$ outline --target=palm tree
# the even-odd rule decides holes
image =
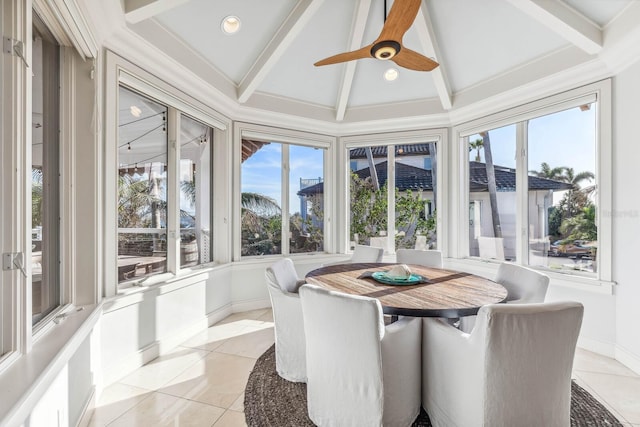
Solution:
[[[542,178],[554,180],[559,181],[566,181],[565,170],[568,168],[560,166],[551,168],[549,164],[542,161],[540,171],[530,170],[529,173],[534,176]]]
[[[494,233],[494,237],[502,237],[501,225],[500,223],[497,199],[497,190],[494,165],[493,164],[489,132],[488,131],[480,133],[482,139],[482,145],[484,149],[485,157],[485,163],[490,204],[492,215],[492,220]]]
[[[270,254],[281,241],[281,209],[275,200],[267,196],[258,193],[244,192],[241,195],[241,204],[242,208],[241,217],[241,224],[243,244],[242,247],[243,255],[247,255]]]
[[[589,195],[595,191],[595,185],[583,188],[580,185],[583,181],[596,179],[594,173],[589,171],[585,171],[575,174],[574,169],[569,167],[565,167],[564,180],[571,185],[572,188],[566,193],[563,199],[560,203],[566,213],[566,218],[570,218],[578,214],[583,208],[589,204]]]
[[[480,149],[483,148],[483,139],[479,138],[471,142],[469,142],[469,151],[476,150],[475,161],[477,162],[481,162]]]

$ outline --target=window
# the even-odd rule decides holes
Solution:
[[[241,179],[241,256],[249,256],[317,252],[324,250],[324,208],[325,202],[324,179],[324,168],[325,150],[317,147],[277,142],[269,140],[242,138]]]
[[[60,104],[59,91],[60,47],[38,16],[33,14],[33,45],[32,56],[33,66],[32,119],[31,198],[32,202],[31,225],[32,323],[35,324],[61,304],[60,277],[60,223],[59,162]]]
[[[214,143],[227,139],[228,120],[205,105],[108,50],[106,57],[105,103],[108,113],[105,119],[105,164],[118,165],[106,169],[105,194],[118,195],[112,199],[106,198],[105,229],[110,231],[105,236],[105,293],[107,297],[131,291],[133,286],[162,284],[207,264],[224,258],[229,239],[215,242],[215,234],[224,235],[231,209],[222,202],[217,204],[215,199],[226,200],[230,197],[231,178],[230,167],[224,160],[215,165],[214,158],[228,158],[229,145]],[[218,176],[213,180],[214,165]]]
[[[211,201],[212,154],[213,128],[182,114],[180,126],[180,169],[179,173],[180,193],[180,266],[185,267],[211,262]]]
[[[438,247],[436,211],[438,194],[437,141],[439,137],[426,137],[418,133],[407,133],[370,138],[382,140],[377,144],[367,144],[367,136],[347,138],[348,160],[350,165],[357,163],[360,169],[350,171],[349,208],[348,217],[350,245],[361,244],[382,247],[390,254],[399,248],[415,248],[426,249]],[[385,142],[393,139],[400,142],[390,144]],[[394,185],[390,192],[388,182],[393,182]],[[434,142],[425,142],[432,138]]]
[[[167,263],[167,107],[121,86],[119,90],[118,157],[118,281],[120,282],[166,271]]]
[[[469,228],[469,252],[471,256],[478,256],[484,259],[491,259],[517,261],[516,256],[516,165],[515,161],[516,145],[516,131],[515,124],[481,132],[468,137],[469,145],[469,197],[474,217],[469,218],[474,223]]]
[[[468,187],[466,199],[468,204],[468,255],[485,259],[507,260],[547,270],[607,281],[611,279],[610,239],[611,219],[602,213],[611,209],[610,181],[607,177],[611,172],[610,133],[610,82],[604,81],[467,124],[459,129],[464,155],[468,155]],[[498,123],[498,126],[488,126],[484,123]]]
[[[529,187],[528,209],[529,251],[529,265],[560,270],[583,271],[592,273],[597,271],[598,233],[596,219],[597,204],[596,167],[596,104],[590,103],[529,120],[527,124]]]
[[[118,155],[118,282],[136,280],[167,271],[194,266],[211,261],[211,193],[213,128],[173,108],[169,107],[120,85],[119,92]],[[179,239],[178,266],[169,269],[171,224],[174,215],[178,219]],[[176,133],[177,142],[174,149],[179,160],[175,169],[169,160],[168,134]],[[177,188],[176,203],[171,203],[169,194],[173,185]],[[168,120],[171,113],[176,120]]]

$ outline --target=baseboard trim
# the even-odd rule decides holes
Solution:
[[[611,343],[604,343],[604,342],[587,338],[579,338],[577,343],[577,347],[605,356],[612,358],[615,358],[615,345]]]
[[[95,408],[96,400],[97,400],[96,395],[96,386],[91,386],[91,392],[89,397],[85,403],[82,413],[79,420],[75,424],[76,427],[87,427],[91,424],[89,422],[92,417],[92,412]]]
[[[267,308],[271,308],[271,301],[267,298],[262,299],[258,299],[241,301],[232,303],[232,312],[234,313],[247,311],[260,309]]]
[[[633,371],[640,376],[640,357],[637,355],[630,352],[626,349],[616,344],[615,349],[615,359]]]

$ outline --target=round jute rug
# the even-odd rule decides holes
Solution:
[[[275,370],[275,346],[272,346],[258,359],[249,377],[245,392],[244,407],[247,425],[251,427],[297,427],[314,426],[307,416],[306,389],[306,384],[289,382],[281,378]],[[584,389],[572,381],[571,420],[571,427],[580,427],[623,426],[609,411]],[[412,427],[432,427],[428,416],[423,410],[415,421]]]

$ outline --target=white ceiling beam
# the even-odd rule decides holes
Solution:
[[[538,0],[507,0],[518,9],[530,16],[557,33],[571,43],[583,50],[589,54],[596,54],[601,51],[603,43],[603,37],[601,29],[583,16],[560,1]]]
[[[424,51],[426,56],[435,59],[440,65],[429,73],[432,78],[442,105],[443,109],[448,110],[452,109],[452,99],[450,86],[446,74],[446,66],[442,64],[439,46],[436,39],[427,5],[425,0],[423,0],[414,24],[417,31]]]
[[[240,83],[238,90],[238,102],[245,103],[268,74],[319,8],[324,0],[300,0],[291,13],[283,23],[277,32],[251,67]]]
[[[352,29],[348,51],[353,51],[359,49],[363,46],[363,38],[371,6],[371,0],[359,0],[356,5],[353,22],[352,23]],[[337,98],[336,111],[336,121],[342,121],[345,115],[356,69],[357,61],[349,61],[345,63],[344,72]]]
[[[128,23],[134,24],[150,18],[183,4],[190,0],[124,0],[124,6],[125,18]]]

